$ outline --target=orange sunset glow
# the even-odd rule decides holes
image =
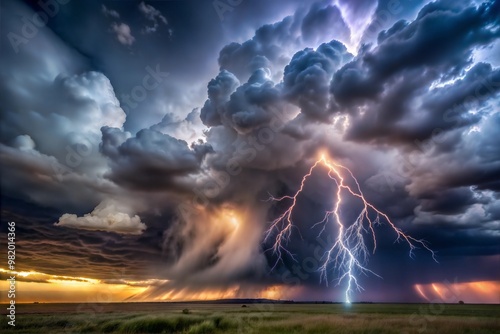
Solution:
[[[123,284],[108,284],[96,279],[56,275],[51,275],[43,273],[32,271],[13,272],[0,268],[0,275],[3,279],[0,283],[0,289],[6,291],[9,283],[3,278],[13,274],[17,275],[16,288],[16,301],[21,303],[42,302],[89,302],[93,303],[102,302],[119,302],[144,291],[148,287],[142,286],[135,286],[138,282],[127,282]]]
[[[17,274],[17,301],[21,303],[44,302],[68,302],[72,303],[87,302],[93,303],[100,302],[118,302],[129,301],[133,302],[148,301],[188,301],[245,298],[288,299],[297,292],[297,288],[278,285],[267,286],[263,288],[246,290],[237,285],[219,289],[205,289],[201,291],[193,291],[173,289],[153,297],[147,292],[158,284],[169,282],[165,280],[127,281],[114,284],[91,278],[56,275],[52,275],[34,271],[27,271],[13,272],[0,268],[0,275],[3,279],[0,283],[0,289],[5,291],[9,287],[6,278],[10,275]],[[477,281],[473,282],[452,283],[447,282],[424,284],[415,284],[414,289],[422,299],[428,302],[449,303],[456,303],[461,300],[467,303],[489,304],[500,303],[500,281]]]
[[[413,287],[423,299],[429,302],[448,303],[455,303],[459,301],[463,301],[467,303],[479,303],[491,304],[500,303],[500,281],[479,281],[475,282],[453,283],[447,282],[441,283],[421,284],[417,284]]]
[[[0,268],[0,275],[3,279],[0,283],[0,289],[6,291],[8,288],[8,284],[4,277],[8,279],[8,275],[17,275],[16,289],[17,288],[16,300],[21,303],[45,302],[50,303],[99,303],[128,301],[132,302],[171,301],[199,301],[236,298],[254,298],[279,299],[287,297],[293,288],[275,285],[255,290],[251,289],[246,292],[238,285],[219,289],[207,289],[200,291],[170,290],[151,298],[147,290],[160,283],[169,282],[164,280],[128,281],[118,284],[110,284],[97,279],[56,275],[52,275],[33,271],[13,272]]]

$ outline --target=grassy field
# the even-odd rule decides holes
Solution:
[[[186,303],[111,303],[109,304],[24,304],[16,305],[16,328],[8,327],[5,314],[0,329],[0,333],[171,333],[187,333],[191,334],[212,333],[254,333],[258,334],[285,333],[440,333],[446,334],[475,333],[500,333],[500,305],[389,304],[356,304],[348,306],[340,304],[245,304],[208,304]],[[6,305],[0,305],[3,315]]]

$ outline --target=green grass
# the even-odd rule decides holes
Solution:
[[[118,334],[165,333],[204,334],[233,333],[277,334],[308,333],[312,334],[337,333],[341,334],[406,333],[441,333],[446,334],[479,333],[500,333],[500,305],[440,305],[418,304],[357,304],[349,306],[338,304],[252,304],[245,308],[240,305],[145,303],[135,304],[104,304],[98,308],[99,312],[75,312],[75,306],[49,304],[36,306],[20,305],[17,309],[15,329],[2,320],[0,327],[0,333],[30,334],[35,333],[114,333]],[[189,313],[181,312],[187,308]]]

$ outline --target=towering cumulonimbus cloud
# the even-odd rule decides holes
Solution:
[[[321,44],[316,50],[306,49],[295,54],[292,59],[289,65],[285,67],[283,79],[284,92],[283,93],[287,100],[299,107],[302,114],[312,118],[327,121],[331,120],[331,112],[329,108],[330,100],[329,88],[332,75],[343,65],[352,59],[352,55],[348,53],[346,47],[341,43],[337,41],[330,41],[332,42]]]
[[[238,151],[237,146],[225,144],[227,140],[237,143],[239,139],[249,137],[268,127],[276,112],[286,118],[281,127],[276,127],[273,140],[253,158],[261,162],[256,166],[244,159],[236,160],[243,169],[234,183],[238,184],[248,176],[249,167],[259,170],[268,165],[278,181],[283,167],[274,163],[282,155],[276,151],[267,161],[259,160],[259,156],[288,141],[305,150],[298,155],[305,160],[315,153],[307,150],[312,142],[335,146],[330,137],[314,134],[299,139],[290,135],[290,128],[321,127],[323,122],[334,122],[347,114],[348,122],[344,129],[345,137],[339,136],[336,141],[350,140],[376,148],[381,143],[390,143],[397,150],[404,152],[414,143],[432,140],[435,136],[446,137],[456,131],[464,131],[484,121],[491,98],[497,97],[497,86],[485,89],[484,82],[497,82],[497,70],[486,64],[473,63],[473,50],[489,44],[497,39],[498,19],[493,13],[498,3],[485,3],[477,7],[449,6],[443,1],[425,6],[414,22],[399,21],[391,28],[379,34],[377,46],[362,48],[357,56],[350,55],[344,45],[336,41],[323,44],[315,50],[307,49],[297,52],[283,70],[283,82],[274,83],[270,62],[254,60],[263,58],[266,52],[245,53],[246,58],[239,58],[239,68],[250,69],[258,62],[264,69],[255,69],[246,82],[235,88],[238,80],[231,75],[227,54],[238,55],[239,47],[233,44],[224,49],[219,60],[225,69],[209,85],[209,99],[202,110],[202,120],[211,128],[206,139],[215,149],[214,155],[209,155],[207,161],[216,163],[213,168],[221,170],[224,165],[220,159],[230,161]],[[423,212],[440,212],[457,220],[462,213],[467,220],[469,208],[490,206],[497,199],[487,196],[479,201],[473,190],[465,188],[450,188],[447,193],[464,199],[463,205],[450,212],[445,203],[440,203],[442,195],[428,196],[423,193],[415,193],[413,182],[424,166],[417,164],[408,172],[394,172],[402,182],[404,197],[408,197],[408,204],[420,201],[416,222],[427,218]],[[457,114],[453,114],[459,121],[448,122],[452,109],[465,102],[470,103]],[[469,108],[482,109],[485,113],[469,113]],[[481,98],[470,100],[470,96],[481,91]],[[265,176],[252,172],[253,179]],[[439,143],[430,142],[426,145],[440,147]],[[256,196],[266,189],[254,189]],[[442,27],[437,34],[434,29],[437,25]],[[405,216],[411,220],[411,209]],[[291,167],[299,162],[291,160]],[[425,155],[433,154],[426,150]]]
[[[217,77],[211,80],[208,84],[207,90],[208,98],[200,112],[200,117],[203,123],[207,126],[213,126],[222,125],[222,118],[224,114],[224,106],[226,102],[228,102],[231,95],[236,89],[240,83],[236,77],[233,74],[226,70],[222,70],[217,76]]]
[[[273,24],[268,24],[258,28],[252,38],[242,43],[233,42],[223,47],[220,51],[218,60],[221,70],[226,70],[234,74],[239,80],[244,82],[256,70],[260,68],[269,68],[272,73],[272,79],[280,80],[285,66],[287,65],[294,53],[303,48],[310,47],[315,48],[321,44],[332,40],[349,41],[350,31],[338,7],[328,1],[314,2],[307,10],[298,10],[292,15],[286,17],[280,21]]]

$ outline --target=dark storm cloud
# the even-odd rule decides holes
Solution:
[[[440,192],[435,192],[427,196],[422,196],[421,207],[422,211],[439,213],[444,214],[455,214],[462,213],[471,205],[478,201],[474,198],[474,193],[468,188],[456,188],[454,189],[450,189]]]
[[[122,279],[137,280],[147,277],[148,268],[160,264],[162,259],[154,254],[161,254],[160,241],[155,241],[161,233],[157,226],[148,218],[150,229],[141,236],[132,236],[124,237],[116,234],[78,230],[67,230],[53,225],[60,215],[60,211],[9,198],[3,197],[2,202],[2,219],[16,222],[17,246],[24,251],[17,253],[18,262],[15,268],[19,271],[28,271],[33,270],[47,274],[104,279],[116,278],[117,273],[123,273]],[[6,233],[3,224],[1,233]],[[129,267],[130,263],[134,263],[133,267]]]
[[[200,112],[200,118],[206,126],[211,126],[222,125],[221,117],[223,116],[224,110],[224,104],[228,102],[229,98],[239,85],[240,84],[237,78],[231,73],[223,69],[217,76],[208,83],[207,89],[208,99]]]
[[[223,115],[223,122],[226,126],[231,127],[239,133],[247,133],[267,123],[271,120],[272,113],[269,108],[279,103],[280,99],[280,91],[276,88],[274,83],[270,79],[270,72],[266,69],[258,69],[252,75],[247,82],[236,89],[225,106],[225,111]]]
[[[331,41],[320,45],[316,50],[306,49],[295,54],[290,62],[284,69],[283,81],[277,84],[273,81],[271,71],[267,68],[260,68],[254,71],[246,83],[241,83],[229,70],[222,70],[217,77],[211,80],[208,85],[208,99],[201,111],[201,118],[204,124],[211,127],[207,134],[207,141],[215,148],[215,155],[208,158],[208,164],[217,170],[247,168],[263,170],[274,170],[294,165],[304,157],[318,153],[312,148],[322,141],[319,134],[312,134],[311,129],[307,129],[308,125],[319,120],[325,122],[331,115],[328,108],[330,98],[328,88],[333,72],[352,58],[343,44],[337,41]],[[296,142],[294,146],[289,145],[290,139]],[[237,182],[246,178],[239,177]],[[225,48],[234,47],[230,45]]]
[[[1,185],[5,192],[52,207],[64,207],[74,209],[91,208],[106,193],[113,192],[116,188],[109,182],[101,182],[90,176],[74,172],[52,156],[44,155],[29,147],[14,148],[0,144],[0,156],[2,160],[1,170],[2,174]]]
[[[320,45],[316,51],[310,49],[306,49],[295,54],[289,64],[285,67],[283,81],[285,96],[293,103],[300,107],[302,113],[314,119],[327,120],[329,115],[328,112],[328,105],[330,100],[329,91],[329,83],[334,72],[343,64],[350,60],[352,56],[343,44],[337,41],[333,41],[329,43]]]
[[[228,42],[223,35],[221,23],[211,2],[190,1],[186,2],[159,1],[152,2],[144,1],[143,11],[139,8],[140,2],[103,2],[108,11],[116,11],[120,17],[96,15],[102,11],[102,2],[75,1],[59,6],[57,14],[49,19],[47,27],[40,32],[52,31],[70,48],[80,54],[90,65],[92,69],[104,73],[109,78],[124,109],[128,107],[125,129],[134,133],[159,122],[167,111],[180,113],[183,118],[192,109],[201,105],[205,97],[203,87],[211,76],[218,70],[216,61],[219,48]],[[126,104],[126,95],[131,95],[132,89],[141,84],[148,73],[146,67],[154,68],[158,67],[164,72],[169,72],[170,76],[155,89],[148,92],[147,98],[136,101],[139,106],[131,108]],[[134,40],[131,46],[120,45],[110,27],[113,23],[118,29],[122,23],[127,25]],[[157,25],[155,33],[141,33],[148,28],[156,28],[154,23],[156,17]],[[35,11],[44,11],[35,2],[31,5]],[[160,17],[157,12],[161,13],[168,25]],[[21,27],[22,22],[16,20],[17,26]],[[76,11],[79,15],[73,16]]]
[[[1,34],[2,61],[11,65],[1,67],[0,93],[2,97],[1,118],[2,190],[49,206],[70,208],[74,210],[89,209],[102,199],[102,195],[117,190],[110,182],[103,181],[99,176],[107,164],[98,151],[100,140],[100,127],[105,126],[122,126],[126,116],[114,94],[113,86],[104,74],[89,70],[88,63],[85,58],[70,48],[46,27],[36,28],[35,33],[17,49],[13,47],[7,34]],[[27,29],[20,17],[34,17],[25,6],[15,2],[8,2],[5,9],[13,14],[8,16],[2,11],[2,31],[22,34]]]
[[[364,113],[355,112],[352,125],[347,138],[366,141],[380,141],[389,140],[410,141],[427,139],[432,136],[434,129],[441,128],[448,129],[454,126],[464,126],[478,121],[478,116],[468,115],[456,122],[447,122],[443,114],[455,105],[460,104],[472,94],[479,91],[484,82],[496,82],[498,73],[487,74],[493,70],[487,65],[477,65],[468,73],[464,80],[460,80],[451,87],[433,90],[428,98],[427,91],[433,81],[446,81],[459,75],[470,63],[473,49],[490,43],[499,37],[498,28],[500,22],[495,14],[496,3],[483,4],[477,8],[457,6],[449,7],[442,1],[427,6],[420,12],[416,20],[410,23],[399,22],[387,31],[380,34],[378,46],[372,51],[368,50],[351,63],[346,65],[335,74],[331,88],[339,109],[357,110],[369,109]],[[443,104],[423,103],[424,116],[420,115],[422,107],[414,108],[419,99],[432,98],[433,93]],[[486,93],[486,97],[496,94],[497,87]]]
[[[151,126],[150,129],[160,132],[185,141],[189,143],[199,142],[201,140],[202,134],[205,129],[205,126],[202,121],[199,108],[195,108],[184,118],[170,112],[166,114],[160,122]]]
[[[335,32],[337,39],[346,40],[349,38],[350,32],[349,28],[345,22],[339,9],[335,6],[329,5],[328,2],[316,2],[311,7],[308,13],[304,17],[302,21],[301,27],[302,36],[305,41],[313,45],[317,43],[318,37],[323,35],[325,27]]]
[[[339,102],[348,103],[356,99],[368,99],[383,91],[382,85],[395,76],[415,68],[424,69],[432,67],[444,74],[453,68],[457,60],[461,64],[470,57],[472,47],[486,45],[498,37],[495,27],[499,24],[498,17],[494,15],[494,6],[484,4],[477,8],[468,8],[461,11],[448,9],[447,7],[429,6],[425,7],[416,20],[409,24],[400,24],[396,29],[385,34],[381,44],[338,72],[332,84],[332,91]],[[354,93],[347,95],[344,89],[344,85],[348,85],[356,91],[359,89],[360,93]]]
[[[387,29],[394,25],[398,20],[413,20],[423,5],[424,4],[430,2],[426,0],[401,1],[399,0],[379,0],[376,8],[371,19],[370,23],[364,32],[362,39],[363,42],[368,43],[376,41],[378,34],[385,29]]]
[[[262,65],[266,65],[272,69],[276,66],[278,70],[285,63],[288,56],[285,48],[290,45],[294,45],[298,44],[299,34],[299,29],[296,17],[289,16],[281,21],[271,25],[266,25],[258,29],[253,38],[243,43],[232,43],[222,48],[218,59],[221,70],[227,70],[235,75],[241,80],[245,80],[257,69]]]
[[[373,103],[367,102],[371,110],[364,115],[354,118],[355,122],[349,131],[348,138],[363,141],[393,141],[411,144],[429,139],[436,134],[455,129],[468,127],[478,122],[483,118],[481,112],[473,114],[468,112],[472,109],[481,110],[490,98],[496,96],[500,86],[500,70],[492,70],[491,65],[478,63],[467,72],[463,79],[459,79],[451,84],[440,88],[428,89],[436,75],[429,72],[425,73],[416,70],[407,71],[405,75],[395,80],[395,84],[384,90],[384,98]]]
[[[497,112],[483,118],[480,124],[482,130],[463,133],[454,144],[453,150],[429,151],[424,154],[421,160],[412,171],[412,182],[409,186],[410,193],[427,193],[442,189],[457,187],[472,186],[480,189],[497,191],[496,181],[498,180],[500,166],[498,161],[500,154],[497,143],[500,135],[499,131],[500,117]]]
[[[230,65],[208,84],[208,99],[201,111],[202,121],[211,128],[206,139],[214,146],[215,153],[207,161],[208,165],[216,170],[224,170],[225,163],[234,160],[238,145],[269,124],[276,109],[285,117],[285,124],[295,115],[285,101],[297,104],[300,112],[314,119],[325,119],[335,105],[331,103],[328,88],[329,80],[334,76],[332,87],[338,108],[352,110],[364,97],[368,107],[366,113],[371,112],[381,121],[366,121],[367,133],[380,124],[392,136],[405,141],[428,138],[436,126],[442,125],[444,131],[467,128],[481,120],[482,114],[466,119],[454,127],[445,127],[448,123],[433,123],[433,117],[439,121],[447,109],[463,102],[471,93],[481,87],[480,79],[496,80],[496,71],[484,64],[477,64],[465,73],[465,68],[470,65],[471,48],[477,45],[485,45],[481,41],[451,48],[447,56],[457,53],[457,65],[449,66],[446,59],[439,56],[425,60],[403,58],[409,55],[395,55],[393,50],[403,47],[387,46],[399,38],[411,40],[409,29],[421,22],[396,24],[392,29],[380,35],[380,45],[373,51],[363,51],[353,62],[334,74],[339,65],[350,57],[342,44],[337,42],[322,45],[315,51],[309,49],[296,53],[284,71],[283,84],[275,84],[269,71],[255,68],[275,63],[257,53],[251,53],[252,43],[246,45],[232,44],[223,49],[220,56],[244,54],[238,58],[241,62]],[[431,195],[423,194],[412,197],[407,193],[413,191],[413,179],[421,185],[422,179],[415,177],[420,171],[418,165],[410,176],[410,182],[375,200],[378,206],[400,221],[400,225],[415,236],[429,238],[435,250],[446,250],[450,256],[460,256],[465,248],[467,254],[486,255],[495,254],[495,248],[489,241],[482,249],[480,244],[466,241],[471,234],[487,239],[495,227],[484,218],[481,225],[473,225],[475,205],[494,211],[495,201],[486,198],[478,199],[478,194],[468,188],[456,188],[458,184]],[[297,168],[297,161],[314,153],[306,149],[315,146],[306,144],[315,136],[304,137],[301,147],[295,139],[296,153],[281,150],[292,140],[279,126],[274,139],[260,151],[254,148],[255,156],[249,163],[244,159],[237,160],[244,169],[218,197],[235,200],[240,198],[239,189],[246,189],[247,195],[253,193],[260,197],[264,185],[269,189],[265,175],[249,172],[249,168],[269,170],[284,188],[284,195],[297,187],[297,182],[286,182],[281,168],[288,166]],[[216,267],[220,260],[217,255],[224,239],[210,239],[214,242],[205,249],[205,256],[194,262],[188,260],[190,238],[184,239],[183,234],[172,230],[167,239],[176,251],[179,277],[200,271],[206,274],[191,283],[197,286],[218,286],[210,279],[209,270]],[[306,195],[299,207],[296,219],[306,225],[316,213],[326,209],[330,203],[321,196],[320,186],[316,185],[316,191]],[[354,65],[366,70],[354,74],[365,76],[345,83],[345,91],[354,95],[343,98],[335,90],[335,78]],[[304,259],[314,250],[316,230],[302,235],[310,246],[306,246],[296,235],[290,244],[292,251]],[[416,97],[421,100],[423,121],[409,123],[416,128],[412,132],[407,128],[397,129],[397,122],[408,118],[413,110],[411,104]],[[448,247],[444,241],[449,230],[453,228],[452,220],[460,221],[468,226],[460,234],[463,247]],[[412,221],[429,223],[429,211],[441,219],[442,229],[424,231],[413,226]],[[383,250],[393,248],[394,236],[385,229],[381,234],[379,247]],[[363,183],[363,174],[373,175],[381,167],[374,164],[373,169],[352,167]],[[432,83],[439,79],[446,81],[462,74],[466,75],[448,85],[428,90]],[[357,162],[366,159],[367,150],[360,149],[359,156],[354,155],[352,150],[344,155]],[[159,291],[183,288],[184,284],[175,282],[159,288]],[[431,45],[418,40],[413,52],[421,52]],[[280,26],[275,24],[260,32],[273,36]],[[495,91],[486,94],[477,107],[485,107]],[[251,76],[243,84],[230,73],[230,67],[242,77]],[[317,283],[318,277],[313,273],[303,283],[313,286]],[[396,251],[404,255],[396,262],[405,262],[408,249],[399,246]],[[382,130],[365,139],[377,138],[384,140],[386,134]],[[360,123],[355,121],[348,129],[348,136],[356,130]],[[341,148],[332,148],[332,155],[342,159]],[[295,263],[285,258],[285,267],[293,270]],[[295,172],[287,177],[297,181],[302,172]],[[223,282],[229,285],[236,277],[229,275]],[[270,263],[274,263],[275,258],[265,253]],[[457,9],[453,15],[466,15]],[[429,265],[430,261],[427,257],[421,262]],[[383,57],[392,57],[393,65]],[[284,166],[279,163],[281,159],[288,162]],[[426,257],[422,251],[417,256]],[[391,261],[388,257],[380,263]],[[380,272],[387,266],[380,265]],[[257,179],[264,182],[259,186]],[[245,158],[254,156],[249,153]],[[273,279],[280,280],[278,275]]]
[[[278,22],[264,25],[256,30],[252,38],[242,43],[231,43],[221,49],[218,60],[221,70],[227,70],[237,76],[240,81],[245,81],[256,70],[261,67],[270,68],[273,78],[278,78],[294,53],[300,49],[309,46],[315,47],[326,41],[334,40],[349,41],[349,30],[338,8],[326,2],[316,2],[307,11],[297,10],[294,15],[290,15]],[[323,29],[326,25],[330,29]]]
[[[198,171],[203,157],[212,150],[208,145],[194,144],[191,150],[186,142],[154,130],[146,129],[139,131],[135,137],[127,138],[127,134],[115,128],[103,127],[102,132],[103,136],[101,148],[101,152],[111,160],[111,171],[107,176],[118,184],[134,189],[159,189],[167,187],[175,187],[175,178],[189,175]]]

